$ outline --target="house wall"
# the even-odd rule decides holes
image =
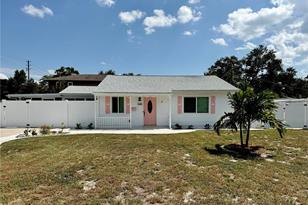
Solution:
[[[172,125],[173,127],[176,123],[180,125],[184,128],[186,128],[190,125],[193,125],[195,129],[196,128],[203,128],[205,124],[209,124],[212,125],[226,112],[233,111],[228,103],[227,94],[227,92],[179,92],[172,96]],[[177,103],[178,96],[185,97],[209,97],[209,113],[184,113],[184,99],[182,102],[182,112],[178,114],[177,107]],[[216,98],[215,113],[211,114],[211,105],[210,107],[211,96],[216,96]]]
[[[123,113],[105,113],[105,96],[98,96],[97,99],[97,117],[103,119],[104,122],[98,123],[98,128],[129,128],[130,124],[129,125],[129,120],[130,114],[127,114],[125,109]],[[140,128],[144,126],[144,100],[143,96],[140,96],[142,101],[138,101],[139,96],[132,96],[131,99],[132,103],[131,105],[132,109],[131,113],[132,121],[132,128]],[[157,126],[162,127],[168,127],[169,123],[169,101],[168,96],[156,96],[157,114]],[[118,121],[115,120],[118,118]],[[111,110],[111,105],[110,108]]]
[[[231,108],[227,100],[227,92],[188,92],[177,92],[171,96],[172,116],[172,127],[177,123],[181,125],[185,128],[192,124],[196,128],[203,128],[206,123],[212,125],[226,112],[231,111]],[[209,109],[209,113],[177,113],[177,103],[178,96],[189,96],[196,97],[201,96],[208,97],[215,96],[216,98],[216,110],[214,114],[212,114]],[[102,119],[98,124],[97,128],[130,128],[129,119],[130,115],[125,113],[119,114],[110,113],[108,114],[105,113],[105,96],[97,96],[98,102],[97,108],[98,112],[97,117]],[[156,95],[157,115],[157,127],[169,127],[169,96],[165,95]],[[132,102],[131,107],[132,107],[132,111],[131,115],[132,119],[132,128],[138,128],[144,126],[144,103],[143,96],[141,96],[141,102],[138,101],[138,96],[132,96],[131,98]],[[210,110],[210,104],[209,107]]]
[[[76,123],[81,123],[83,127],[87,127],[90,123],[94,123],[94,101],[2,101],[0,105],[1,105],[0,115],[1,123],[1,127],[26,127],[28,123],[29,127],[39,127],[43,125],[47,125],[55,127],[62,127],[62,122],[65,127],[69,127],[74,128],[76,125]]]

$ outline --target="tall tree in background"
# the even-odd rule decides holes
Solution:
[[[75,74],[77,74],[78,76],[79,72],[79,71],[72,67],[65,67],[63,66],[61,67],[55,71],[55,75],[53,77],[67,76]]]
[[[20,88],[22,84],[26,83],[27,78],[24,70],[16,70],[15,69],[14,76],[9,78],[8,80],[8,84],[7,89],[8,87],[8,92],[9,94],[14,93],[20,93]]]
[[[274,50],[271,50],[264,46],[260,45],[260,46],[252,50],[243,60],[244,70],[243,68],[244,74],[244,79],[253,87],[256,92],[260,92],[268,89],[280,95],[281,93],[282,86],[279,78],[279,74],[284,71],[283,69],[282,60],[277,58]]]
[[[234,56],[222,58],[216,61],[208,70],[204,75],[215,75],[240,88],[248,86],[252,87],[256,93],[269,90],[275,93],[280,97],[294,97],[299,98],[304,97],[308,97],[308,81],[296,77],[296,71],[292,66],[284,70],[282,60],[277,57],[275,51],[267,48],[267,47],[260,45],[260,46],[250,51],[243,59],[239,60]]]
[[[26,74],[24,70],[16,70],[13,77],[9,78],[8,80],[7,89],[8,87],[8,92],[9,94],[18,93],[35,93],[39,91],[39,87],[37,83],[31,78],[30,80],[27,80],[27,78]]]
[[[227,57],[221,58],[218,60],[209,68],[207,73],[204,74],[207,75],[215,75],[221,78],[235,86],[238,86],[242,79],[242,64],[240,60],[238,60],[238,58],[234,56],[229,56],[231,57]]]
[[[115,75],[116,73],[114,70],[110,69],[111,70],[103,71],[103,70],[98,73],[100,75]]]

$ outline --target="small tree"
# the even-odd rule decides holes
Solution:
[[[239,128],[240,132],[240,139],[242,148],[249,146],[250,132],[251,127],[252,123],[259,121],[260,122],[268,124],[273,128],[277,129],[281,138],[285,131],[283,122],[275,118],[275,110],[278,108],[274,101],[275,96],[272,92],[264,91],[259,93],[255,93],[253,89],[248,87],[243,90],[241,90],[233,94],[228,94],[229,102],[232,108],[233,108],[233,112],[225,113],[214,125],[214,129],[219,136],[220,132],[220,129],[224,127],[237,131]],[[246,137],[245,144],[243,138],[244,132],[246,133]]]

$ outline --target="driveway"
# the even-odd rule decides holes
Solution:
[[[24,129],[25,128],[0,128],[0,144],[2,144],[2,143],[16,139],[16,136],[22,133],[23,133]]]

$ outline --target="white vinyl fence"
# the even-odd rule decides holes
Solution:
[[[39,127],[43,125],[46,125],[54,127],[62,127],[62,126],[74,128],[77,123],[81,123],[82,127],[86,127],[92,122],[94,126],[94,101],[27,101],[8,101],[4,100],[0,103],[1,107],[0,113],[1,123],[1,127]]]
[[[282,120],[291,128],[302,128],[307,127],[308,115],[308,111],[307,107],[308,99],[285,99],[281,100],[275,100],[278,105],[278,109],[276,115],[277,118]]]

